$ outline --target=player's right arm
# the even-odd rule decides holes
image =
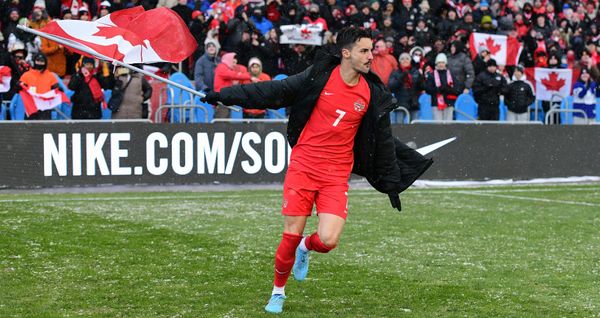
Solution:
[[[312,67],[308,67],[305,71],[289,77],[283,80],[274,80],[242,85],[236,85],[221,89],[220,93],[209,93],[203,100],[209,103],[214,104],[220,102],[226,105],[238,105],[242,107],[250,107],[256,109],[263,109],[268,108],[277,109],[292,105],[298,92],[306,82],[309,76]]]

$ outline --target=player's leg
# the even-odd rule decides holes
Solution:
[[[285,293],[285,286],[288,279],[294,263],[294,257],[295,251],[302,238],[302,234],[307,220],[307,216],[286,216],[284,218],[284,229],[282,237],[275,256],[275,275],[271,298],[265,308],[266,311],[273,313],[281,313],[283,309],[283,305],[286,298]]]
[[[319,221],[318,228],[316,232],[308,236],[304,237],[300,243],[296,252],[296,258],[293,269],[295,279],[301,281],[305,279],[308,273],[309,261],[309,251],[315,251],[321,253],[327,253],[337,246],[345,224],[345,219],[347,215],[347,185],[338,185],[340,186],[325,187],[318,192],[316,199]]]

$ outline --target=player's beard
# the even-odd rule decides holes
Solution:
[[[355,71],[362,74],[366,74],[370,71],[371,65],[372,62],[362,63],[358,61],[357,61],[352,65],[355,67],[353,67]]]

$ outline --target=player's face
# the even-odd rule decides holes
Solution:
[[[373,58],[372,49],[373,51],[373,41],[369,38],[361,38],[352,48],[351,50],[345,50],[344,57],[349,59],[351,66],[356,72],[363,73],[368,73],[370,69]]]

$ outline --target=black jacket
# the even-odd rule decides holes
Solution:
[[[422,90],[424,89],[424,81],[422,75],[417,68],[414,67],[406,71],[400,69],[395,70],[390,76],[388,85],[390,90],[394,93],[399,105],[404,107],[411,111],[418,111],[420,107],[418,99]],[[407,77],[410,75],[412,85],[409,86]]]
[[[71,98],[72,104],[72,113],[71,115],[73,119],[100,119],[102,115],[101,101],[94,101],[89,85],[85,80],[81,72],[78,72],[73,75],[68,85],[68,88],[74,91],[74,92]],[[103,79],[97,72],[94,76],[102,88],[106,87]]]
[[[499,97],[502,93],[506,84],[506,79],[501,74],[497,73],[492,74],[486,70],[477,75],[473,87],[474,98],[480,108],[483,107],[490,107],[497,108],[500,103]]]
[[[389,113],[397,106],[396,101],[377,76],[370,72],[365,76],[371,93],[369,106],[355,137],[353,173],[365,177],[376,190],[385,193],[401,192],[407,188],[423,173],[429,168],[433,161],[424,157],[392,136]],[[301,133],[307,123],[321,93],[335,67],[340,64],[340,58],[320,50],[314,61],[314,65],[302,72],[280,81],[270,81],[229,87],[221,90],[220,99],[224,104],[245,106],[250,104],[254,108],[281,108],[287,106],[291,107],[290,116],[287,131],[288,141],[292,147],[296,144]]]
[[[535,96],[531,87],[529,84],[521,80],[516,80],[505,87],[504,92],[504,100],[509,110],[515,113],[525,113],[530,105],[535,101]]]
[[[434,72],[427,73],[427,78],[425,82],[425,91],[432,97],[431,102],[433,107],[438,107],[437,94],[442,94],[445,102],[449,107],[454,107],[456,101],[459,95],[463,92],[464,88],[464,83],[459,82],[453,79],[453,86],[448,85],[447,75],[448,71],[447,69],[445,70],[438,70],[440,81],[441,86],[437,88],[435,81],[435,77]],[[449,74],[453,77],[452,73]]]

